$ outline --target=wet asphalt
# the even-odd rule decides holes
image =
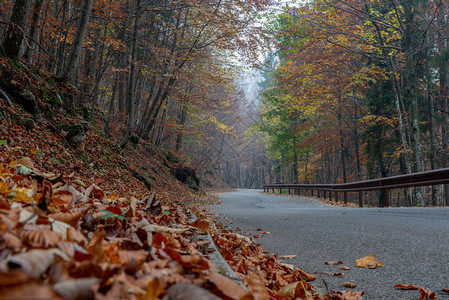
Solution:
[[[283,262],[294,265],[317,276],[313,284],[319,292],[324,293],[328,290],[347,290],[342,284],[348,282],[357,284],[356,291],[365,291],[363,299],[419,299],[419,291],[402,291],[392,288],[397,284],[414,284],[435,291],[438,299],[449,299],[449,295],[440,291],[444,288],[449,288],[449,208],[348,208],[331,206],[309,198],[294,196],[284,196],[264,194],[259,190],[240,190],[233,192],[220,194],[221,205],[210,206],[209,210],[217,215],[217,219],[233,230],[242,229],[238,233],[245,235],[262,235],[255,240],[260,243],[265,250],[279,255],[298,255],[292,259],[282,259]],[[372,254],[385,266],[375,269],[355,268],[356,259]],[[340,265],[333,266],[325,265],[325,261],[342,261],[344,266],[349,266],[352,270],[345,271],[339,270]],[[343,272],[344,276],[333,276],[329,274]]]

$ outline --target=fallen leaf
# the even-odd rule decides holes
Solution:
[[[40,248],[46,248],[55,247],[62,240],[62,236],[59,233],[48,230],[26,230],[22,232],[21,237],[23,242],[33,247]]]
[[[246,290],[234,281],[227,277],[216,273],[210,270],[209,275],[211,280],[220,291],[225,295],[233,299],[240,299],[246,296],[248,293]]]
[[[262,279],[257,271],[252,273],[245,278],[246,285],[249,290],[255,298],[255,299],[260,300],[269,300],[270,298],[269,294],[265,285]]]
[[[394,288],[402,290],[418,290],[420,287],[416,285],[410,284],[411,285],[402,284],[398,284],[394,286]]]
[[[203,234],[206,233],[209,228],[209,222],[206,221],[201,219],[198,219],[192,223],[191,226],[201,229],[201,230]]]
[[[342,266],[338,268],[340,269],[338,270],[343,270],[348,271],[346,270],[351,270],[351,268],[347,266]]]
[[[307,289],[308,285],[307,283],[302,281],[298,281],[287,285],[287,286],[282,287],[277,293],[277,295],[282,297],[282,298],[286,300],[301,299],[312,299],[312,293]]]
[[[323,264],[328,265],[339,265],[344,263],[341,261],[327,261]]]
[[[375,256],[371,254],[364,257],[356,260],[356,265],[357,267],[366,268],[372,268],[383,267],[383,266],[380,262],[376,261],[376,260]]]
[[[292,259],[296,257],[298,255],[284,255],[279,257],[282,259]]]
[[[420,296],[420,300],[432,299],[437,299],[436,297],[436,293],[430,290],[426,289],[422,287],[419,288]]]
[[[442,292],[448,293],[449,295],[449,288],[444,288],[443,287]]]
[[[36,278],[40,277],[42,273],[44,273],[54,262],[56,255],[68,261],[69,259],[64,253],[57,249],[49,249],[45,250],[35,249],[26,252],[17,254],[13,256],[6,260],[6,263],[9,269],[19,269],[23,271],[33,277]]]
[[[137,299],[140,300],[157,300],[162,290],[162,284],[160,280],[156,277],[157,278],[153,278],[151,281],[150,280],[146,286],[146,291],[144,295],[137,295]]]
[[[186,283],[176,283],[168,289],[168,294],[167,292],[168,299],[173,300],[198,299],[217,300],[220,299],[206,290],[198,286]]]
[[[92,288],[95,284],[100,282],[100,279],[96,278],[80,278],[78,279],[72,279],[56,283],[53,287],[54,290],[65,299],[71,300],[92,299],[94,298],[94,292]]]
[[[344,281],[343,286],[349,288],[353,288],[357,287],[357,285],[353,283],[349,282],[345,282]]]
[[[330,273],[329,276],[344,276],[344,274],[340,272],[336,272],[338,273]]]

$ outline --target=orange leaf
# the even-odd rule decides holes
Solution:
[[[351,270],[351,268],[347,266],[342,266],[338,268],[340,269],[338,270],[343,270],[348,271],[346,270]]]
[[[205,221],[201,219],[198,219],[191,224],[194,227],[198,228],[202,230],[202,233],[206,233],[209,228],[209,222]]]
[[[419,286],[410,284],[411,285],[400,284],[398,284],[394,286],[394,288],[402,290],[418,290],[420,287]]]
[[[220,291],[225,295],[233,299],[240,299],[246,296],[248,293],[245,289],[235,282],[229,278],[211,271],[209,275],[211,280]]]
[[[250,291],[253,295],[255,299],[260,300],[269,300],[270,298],[269,294],[265,285],[262,279],[257,271],[256,271],[247,276],[246,279],[246,285]]]
[[[419,288],[420,296],[420,300],[433,299],[437,299],[436,297],[436,293],[427,289],[426,289],[422,287]]]
[[[9,189],[8,183],[7,185],[4,181],[0,181],[0,194],[4,194],[8,193]]]
[[[146,291],[145,295],[137,295],[137,299],[140,300],[157,300],[162,290],[162,284],[160,280],[156,277],[149,282],[148,283],[146,287]]]

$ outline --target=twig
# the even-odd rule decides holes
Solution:
[[[324,282],[326,289],[328,297],[330,294],[327,282],[323,279],[322,278],[323,284]]]
[[[0,93],[4,98],[9,106],[12,107],[13,105],[11,101],[7,95],[4,91],[0,89]]]

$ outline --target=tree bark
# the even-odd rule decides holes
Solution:
[[[124,147],[130,138],[135,121],[135,95],[136,71],[137,49],[137,44],[138,30],[140,15],[140,6],[141,0],[136,0],[136,6],[134,27],[132,45],[131,67],[130,74],[129,83],[127,96],[128,110],[128,125],[123,137],[120,143],[120,147]]]
[[[93,0],[85,0],[82,7],[80,14],[80,19],[75,37],[70,54],[68,63],[62,74],[62,77],[67,79],[70,81],[72,80],[76,69],[77,69],[81,53],[83,43],[87,30],[91,12],[93,3]]]
[[[8,58],[15,60],[20,60],[21,47],[24,39],[24,34],[30,8],[31,0],[16,0],[13,9],[10,22],[11,22],[8,28],[5,39],[2,45],[2,50]]]

